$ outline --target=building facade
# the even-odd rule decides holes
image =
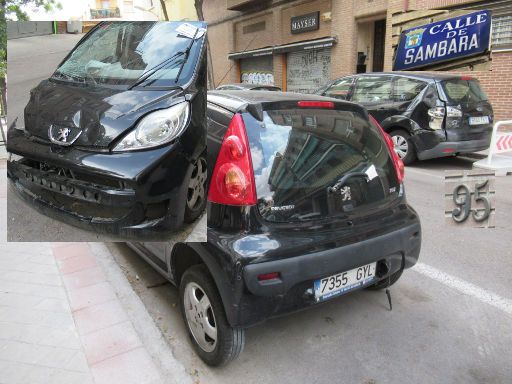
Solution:
[[[431,9],[491,9],[493,17],[492,47],[490,70],[469,66],[451,69],[460,72],[471,71],[471,75],[480,79],[494,106],[497,119],[512,119],[512,109],[508,101],[512,87],[512,0],[477,1],[471,0],[204,0],[203,13],[209,27],[210,57],[214,85],[236,82],[251,82],[277,85],[286,91],[311,92],[333,78],[360,72],[391,71],[393,54],[402,27],[392,24],[400,14],[407,18],[410,11],[423,10],[427,16]]]

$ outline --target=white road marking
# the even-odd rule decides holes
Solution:
[[[512,316],[512,300],[503,297],[493,292],[484,289],[462,279],[448,274],[428,265],[422,263],[418,263],[411,269],[417,272],[452,288],[462,293],[473,297],[483,302],[501,310]]]
[[[431,177],[442,179],[444,179],[444,176],[437,175],[429,172],[426,172],[422,170],[414,168],[407,168],[407,166],[405,170],[405,174],[406,176],[408,172],[424,175]]]

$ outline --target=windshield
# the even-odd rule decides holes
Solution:
[[[189,81],[194,72],[200,52],[204,34],[205,23],[200,23],[129,21],[131,22],[104,22],[81,42],[58,68],[52,77],[61,80],[96,84],[129,85],[135,84],[140,77],[156,69],[163,63],[162,67],[149,76],[145,83],[160,86],[166,86],[181,85]],[[184,24],[192,25],[200,28],[191,49],[190,55],[184,64],[186,57],[184,52],[191,43],[191,39],[176,32]],[[183,63],[183,68],[177,83],[175,80]]]
[[[482,90],[478,81],[473,79],[468,80],[462,79],[455,79],[441,82],[442,87],[445,95],[448,101],[454,103],[476,102],[488,100],[487,96],[483,90]]]
[[[372,127],[364,117],[351,111],[329,110],[296,109],[264,111],[263,124],[252,125],[248,132],[252,161],[254,170],[259,211],[266,220],[278,222],[296,222],[333,216],[370,208],[388,198],[395,198],[399,190],[393,164],[386,146],[376,128]],[[345,181],[336,186],[339,181],[346,176]]]

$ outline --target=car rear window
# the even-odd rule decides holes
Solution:
[[[255,177],[259,211],[266,220],[277,222],[299,222],[346,214],[353,211],[358,211],[380,205],[383,200],[394,198],[399,194],[399,187],[394,167],[386,145],[376,127],[370,125],[366,117],[354,111],[300,109],[264,110],[263,124],[250,124],[247,130]],[[334,192],[332,188],[346,175],[350,175],[342,185],[338,185]]]
[[[473,102],[484,101],[488,99],[487,95],[485,93],[482,89],[478,81],[473,79],[468,80],[462,79],[451,79],[453,80],[442,81],[441,85],[445,95],[446,95],[447,101],[455,103],[466,102]]]

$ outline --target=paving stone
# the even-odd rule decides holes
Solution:
[[[88,334],[82,337],[82,340],[87,360],[91,365],[120,354],[124,353],[141,346],[141,342],[136,332],[130,322],[126,321]]]
[[[70,300],[71,309],[74,311],[90,306],[112,300],[116,298],[115,294],[109,283],[105,282],[73,290],[68,292],[69,302]]]
[[[74,312],[74,317],[78,331],[82,335],[108,327],[112,325],[126,321],[128,317],[118,300],[112,300],[107,302],[92,306],[90,306]]]
[[[112,384],[116,383],[129,384],[151,384],[162,383],[156,367],[145,349],[141,348],[137,348],[128,352],[121,354],[100,362],[91,366],[93,377],[96,384]]]
[[[73,273],[67,274],[62,276],[64,284],[68,290],[72,290],[96,284],[102,282],[106,281],[105,275],[100,267],[96,266],[97,267],[90,268]]]

